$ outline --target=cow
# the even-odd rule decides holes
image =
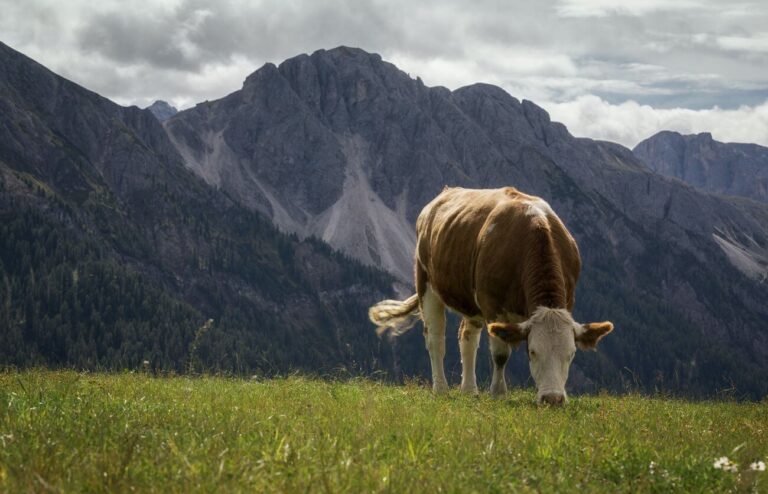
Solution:
[[[565,385],[576,348],[595,349],[598,342],[614,329],[611,322],[579,324],[572,317],[576,286],[581,266],[580,254],[575,241],[548,203],[541,198],[523,193],[512,187],[496,189],[446,188],[437,197],[424,207],[416,222],[417,240],[414,265],[416,293],[404,301],[384,300],[369,308],[369,317],[381,333],[400,334],[414,325],[420,316],[423,322],[425,340],[431,363],[433,391],[438,394],[448,390],[443,364],[445,352],[445,308],[449,308],[462,316],[459,331],[459,343],[462,365],[461,392],[478,394],[475,370],[475,360],[483,325],[487,326],[493,369],[490,393],[498,398],[507,392],[504,369],[513,348],[526,341],[530,371],[535,382],[538,404],[563,405],[567,400]]]

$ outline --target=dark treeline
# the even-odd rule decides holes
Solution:
[[[365,322],[364,306],[358,300],[321,299],[310,284],[327,282],[309,278],[295,265],[293,274],[280,276],[281,271],[259,269],[258,257],[278,255],[287,266],[297,263],[297,247],[311,251],[312,241],[305,245],[274,230],[271,226],[255,224],[261,236],[257,244],[220,239],[207,257],[196,260],[188,269],[199,272],[185,299],[176,295],[161,279],[137,272],[134,262],[123,262],[97,240],[75,234],[30,208],[19,212],[3,213],[0,223],[0,363],[17,366],[71,366],[84,369],[132,369],[142,367],[145,360],[153,368],[177,371],[201,370],[246,373],[261,372],[270,373],[301,369],[320,372],[342,367],[358,372],[370,372],[388,365],[387,348],[381,345]],[[338,279],[339,286],[377,285],[386,290],[389,277],[351,261]],[[204,273],[232,273],[259,288],[260,296],[272,298],[271,304],[256,304],[249,296],[233,293],[230,285]],[[293,318],[285,316],[281,302],[294,302]],[[328,249],[325,255],[339,256]],[[263,246],[275,246],[271,253]]]

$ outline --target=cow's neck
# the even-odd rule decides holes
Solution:
[[[529,316],[539,307],[544,307],[556,309],[567,309],[564,293],[562,286],[557,287],[553,286],[538,286],[526,294],[526,309]]]
[[[525,296],[527,312],[529,316],[539,307],[545,307],[558,309],[566,308],[566,299],[564,278],[561,266],[549,228],[537,228],[532,232],[523,275],[523,288]]]

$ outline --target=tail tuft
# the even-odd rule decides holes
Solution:
[[[419,319],[418,308],[418,296],[415,294],[404,301],[390,300],[384,300],[370,307],[369,312],[369,318],[377,327],[376,331],[379,336],[388,333],[394,337],[401,335],[413,327]]]

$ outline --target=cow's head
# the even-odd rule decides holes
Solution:
[[[613,323],[607,322],[580,324],[575,322],[568,310],[539,307],[528,320],[521,323],[490,323],[488,332],[515,346],[527,340],[527,345],[530,369],[537,388],[537,402],[558,405],[564,404],[567,400],[565,388],[570,366],[577,348],[586,349],[595,349],[598,342],[607,334],[613,330]]]

